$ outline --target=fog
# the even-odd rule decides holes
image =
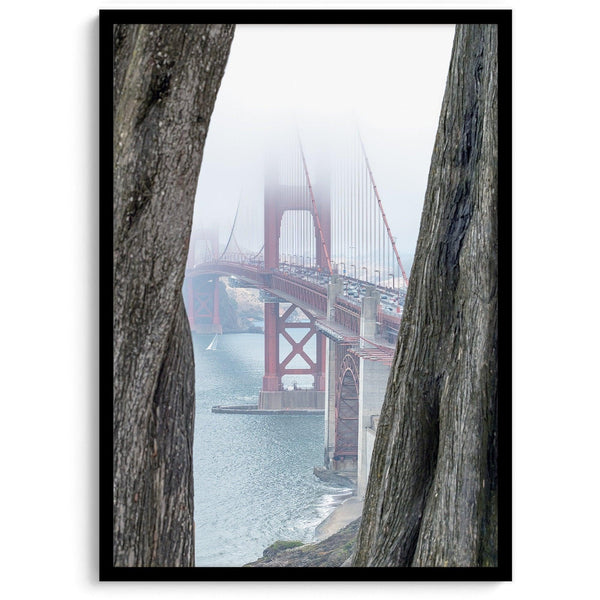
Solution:
[[[238,229],[246,232],[245,242],[260,249],[262,234],[262,207],[265,151],[274,146],[281,148],[282,140],[292,145],[301,139],[311,177],[315,176],[327,161],[334,161],[350,132],[360,131],[378,189],[401,255],[414,253],[434,141],[450,58],[454,29],[453,25],[238,25],[228,63],[209,128],[197,190],[194,221],[195,226],[218,226],[221,246],[226,243],[239,201]]]

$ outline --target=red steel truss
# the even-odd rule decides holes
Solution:
[[[315,327],[315,317],[292,303],[281,315],[280,302],[266,302],[265,307],[265,374],[263,378],[263,391],[278,391],[282,389],[282,377],[286,375],[312,375],[314,379],[314,390],[319,391],[325,391],[325,338]],[[314,360],[307,354],[306,345],[316,335],[316,356]],[[290,352],[284,357],[280,357],[280,340],[282,336],[291,346]],[[303,329],[307,330],[306,334],[297,342],[290,332],[295,329]],[[301,357],[306,367],[289,367],[294,357]],[[300,311],[307,320],[297,321],[288,320],[296,311]]]
[[[217,275],[206,275],[190,278],[186,281],[184,293],[184,299],[185,303],[191,330],[200,333],[219,333],[221,329],[219,306],[219,288]]]

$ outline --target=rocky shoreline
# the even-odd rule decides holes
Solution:
[[[314,467],[313,472],[318,479],[331,484],[354,489],[356,488],[356,481],[344,475],[323,467]]]
[[[360,522],[360,517],[336,533],[319,542],[312,544],[304,544],[290,548],[278,541],[265,550],[262,558],[247,564],[243,567],[343,567],[347,563],[353,554]]]
[[[277,541],[262,552],[264,556],[243,566],[246,567],[337,567],[348,566],[354,550],[362,513],[363,501],[354,495],[346,500],[331,513],[316,529],[316,542],[308,544],[294,541]]]

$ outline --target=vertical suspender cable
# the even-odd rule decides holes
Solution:
[[[298,226],[297,219],[293,217],[292,221],[293,243],[293,249],[292,251],[293,255],[292,260],[294,264],[297,264],[297,257],[298,235]],[[300,195],[300,191],[298,189],[297,193],[298,197]],[[298,185],[297,177],[296,175],[296,180],[295,184]]]
[[[359,239],[357,225],[358,200],[356,192],[356,181],[354,176],[355,156],[355,147],[353,143],[352,148],[352,152],[350,178],[352,189],[352,202],[353,210],[352,214],[353,236],[353,244],[354,261],[353,259],[354,269],[353,273],[355,277],[359,275],[358,270],[359,270],[358,259],[358,249]]]
[[[408,279],[405,272],[390,229],[374,179],[368,160],[364,146],[359,133],[359,138],[366,165],[373,188],[385,227],[398,264],[401,270],[405,285],[408,286]],[[387,270],[385,275],[387,278]]]
[[[328,250],[325,241],[319,217],[316,203],[311,184],[306,162],[300,139],[298,141],[303,165],[311,201],[313,213],[315,217],[319,233],[320,240],[326,261],[328,272],[330,275],[332,272],[331,263]]]
[[[361,226],[362,248],[362,253],[364,264],[366,268],[365,275],[367,281],[369,281],[370,271],[366,254],[366,204],[366,197],[364,188],[364,184],[362,176],[362,169],[360,168],[360,164],[357,160],[356,168],[358,172],[361,200]]]
[[[338,264],[337,245],[337,218],[331,219],[330,217],[330,243],[332,254],[332,261]],[[339,214],[336,210],[335,202],[336,196],[337,174],[335,163],[332,162],[332,172],[330,194],[330,215],[335,215]]]

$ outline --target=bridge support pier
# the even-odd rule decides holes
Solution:
[[[279,337],[277,323],[279,316],[279,303],[273,302],[265,302],[264,307],[264,343],[265,357],[264,361],[265,367],[265,372],[263,379],[262,392],[277,392],[281,390],[281,377],[279,373]]]
[[[378,293],[373,289],[362,298],[359,339],[358,343],[338,342],[328,338],[327,355],[327,389],[325,409],[325,467],[356,480],[358,497],[363,497],[366,489],[376,429],[391,367],[383,362],[363,357],[370,345],[363,340],[376,338],[379,301]],[[328,288],[328,301],[341,291],[334,281]]]
[[[358,442],[357,489],[357,494],[360,499],[365,495],[376,431],[388,381],[390,366],[383,363],[361,358],[360,363],[359,405]]]
[[[325,337],[315,329],[315,318],[292,303],[281,315],[280,302],[265,302],[265,372],[262,389],[259,394],[258,409],[263,410],[283,410],[287,409],[306,410],[323,410],[325,401]],[[305,388],[294,386],[285,387],[281,379],[286,375],[313,375],[313,388]],[[308,354],[304,346],[315,337],[316,355],[314,361]],[[287,340],[292,350],[282,359],[280,337]],[[290,362],[297,357],[303,358],[305,367],[291,367]],[[295,329],[307,331],[299,341],[291,333]]]
[[[359,405],[358,442],[358,457],[357,494],[360,498],[364,497],[366,489],[377,424],[384,398],[390,370],[390,366],[382,362],[366,359],[361,356],[360,361]],[[372,288],[363,298],[362,302],[359,345],[362,349],[368,346],[364,339],[374,339],[376,335],[377,321],[377,316],[379,305],[379,293]]]
[[[266,391],[260,390],[259,395],[258,410],[315,410],[322,411],[324,403],[324,392],[321,392],[309,389],[299,389],[295,390]]]
[[[331,339],[327,338],[326,342],[325,351],[327,357],[326,362],[326,380],[324,438],[325,445],[324,454],[324,464],[326,468],[333,470],[334,466],[336,421],[336,401],[335,397],[336,389],[336,379],[339,369],[337,362],[337,357],[336,342]],[[338,275],[332,275],[331,282],[327,286],[327,318],[333,321],[335,317],[335,304],[337,296],[343,291],[343,281]]]
[[[218,334],[222,333],[222,328],[220,320],[219,305],[220,300],[218,280],[218,275],[202,275],[184,279],[183,296],[188,318],[192,332],[203,334]]]

